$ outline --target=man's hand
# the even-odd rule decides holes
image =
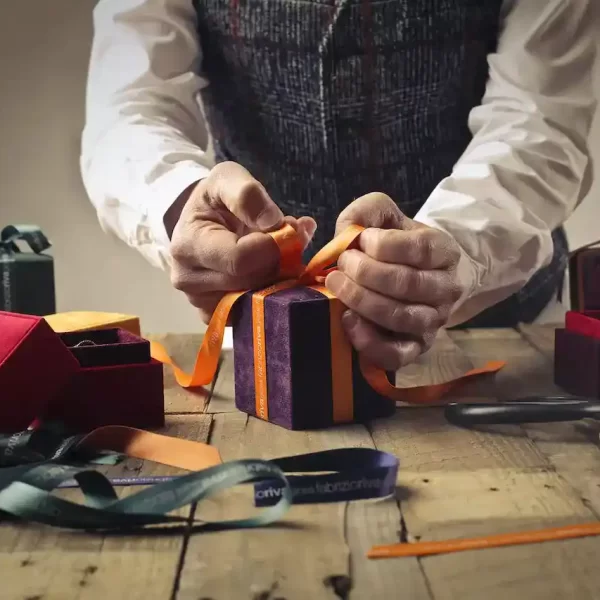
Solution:
[[[171,280],[174,287],[184,292],[192,305],[199,309],[203,319],[207,322],[225,292],[264,286],[276,275],[279,261],[279,250],[267,232],[278,229],[287,221],[299,232],[305,247],[315,233],[316,225],[313,219],[306,217],[298,219],[284,216],[263,187],[248,171],[238,164],[229,162],[215,166],[207,178],[198,183],[189,194],[173,229],[170,248],[173,261]]]
[[[351,224],[358,224],[368,228],[359,236],[358,249],[345,250],[338,262],[339,270],[328,275],[326,285],[349,309],[344,316],[344,327],[355,349],[375,365],[387,370],[395,370],[413,361],[431,346],[439,329],[447,322],[453,304],[460,298],[462,291],[456,276],[456,269],[460,255],[460,248],[446,233],[421,224],[404,216],[393,201],[385,194],[373,193],[357,199],[340,214],[336,228],[337,234]]]

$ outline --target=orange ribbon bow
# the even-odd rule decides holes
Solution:
[[[341,316],[346,307],[322,285],[326,275],[335,269],[334,265],[341,254],[355,243],[364,228],[357,225],[350,226],[321,249],[304,268],[302,261],[302,246],[296,231],[288,224],[279,230],[270,234],[280,249],[280,263],[279,282],[265,289],[254,292],[252,299],[252,311],[254,339],[256,414],[263,419],[268,419],[265,339],[264,334],[264,299],[269,295],[295,286],[306,286],[318,291],[330,299],[330,325],[331,329],[333,374],[334,422],[352,421],[352,381],[351,348],[342,329]],[[209,324],[192,373],[183,372],[171,359],[163,346],[156,342],[152,342],[152,357],[173,367],[176,380],[184,389],[208,385],[213,381],[217,368],[226,325],[230,312],[238,299],[250,290],[226,293],[217,306]],[[408,388],[398,388],[391,384],[384,371],[360,358],[360,367],[363,377],[379,394],[391,400],[415,404],[428,404],[437,402],[454,387],[476,376],[496,372],[504,366],[503,361],[490,361],[480,368],[468,371],[459,378],[442,383]]]

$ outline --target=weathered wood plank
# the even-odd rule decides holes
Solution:
[[[233,350],[224,350],[222,353],[222,360],[218,377],[210,395],[210,399],[205,408],[205,412],[214,414],[219,413],[238,412],[235,406],[235,397],[233,381],[234,381],[234,369]]]
[[[407,499],[401,504],[408,539],[443,539],[523,530],[529,528],[593,520],[594,516],[574,489],[556,473],[547,459],[518,427],[504,428],[504,434],[469,431],[453,427],[446,423],[441,408],[400,411],[394,419],[373,423],[372,434],[377,446],[398,455],[402,464],[400,483],[407,488]],[[600,592],[600,576],[592,576],[600,539],[588,539],[444,555],[419,559],[435,599],[506,599],[508,589],[522,598],[591,598]],[[404,559],[390,559],[399,566]]]
[[[416,560],[406,561],[400,568],[378,562],[367,564],[363,554],[372,544],[396,541],[400,518],[397,505],[393,499],[381,502],[360,502],[347,507],[343,504],[293,506],[282,523],[268,529],[225,532],[209,536],[202,535],[190,537],[179,584],[178,600],[245,598],[326,599],[367,597],[379,589],[383,597],[393,597],[400,585],[408,587],[406,598],[421,600],[429,598]],[[321,431],[293,432],[237,412],[215,414],[211,443],[219,447],[225,460],[247,457],[271,458],[339,447],[372,447],[372,440],[366,429],[359,425],[339,427]],[[237,490],[225,496],[208,501],[199,508],[201,516],[208,519],[233,518],[252,511],[252,500],[247,491]],[[224,396],[232,397],[233,373],[225,364],[215,390]]]
[[[476,367],[489,360],[507,360],[506,366],[492,377],[487,377],[468,385],[470,392],[492,399],[507,400],[534,394],[558,394],[562,392],[553,384],[552,368],[545,357],[523,339],[518,331],[506,329],[475,329],[450,332],[451,338]]]
[[[528,424],[523,427],[540,450],[549,460],[559,474],[577,490],[586,504],[600,516],[600,454],[599,441],[600,426],[596,421],[584,422],[553,423],[541,424]],[[551,368],[553,364],[554,350],[554,329],[547,327],[522,325],[520,330],[524,338],[534,347],[545,356]]]
[[[396,384],[401,387],[406,387],[440,383],[458,377],[473,367],[472,363],[463,353],[459,351],[455,343],[445,331],[441,331],[431,349],[419,358],[416,362],[401,369],[396,376]]]
[[[184,542],[183,533],[165,535],[105,536],[74,532],[31,524],[18,525],[5,523],[0,526],[0,570],[3,574],[1,597],[5,600],[35,598],[46,600],[95,599],[128,600],[154,598],[166,600],[171,597],[178,570]],[[208,415],[168,416],[164,434],[200,441],[207,441],[212,418]],[[176,469],[144,461],[129,459],[125,463],[106,469],[111,476],[153,475],[178,473]],[[77,500],[80,492],[73,490],[64,490],[63,495]],[[179,514],[189,514],[189,508],[185,508]],[[129,489],[122,489],[121,494],[131,493]]]
[[[165,410],[166,414],[189,413],[203,413],[209,401],[212,386],[193,390],[184,389],[176,382],[171,367],[164,366],[165,404]],[[203,338],[203,334],[147,334],[147,338],[162,343],[177,365],[188,372],[192,370]]]

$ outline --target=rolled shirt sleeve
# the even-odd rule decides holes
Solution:
[[[481,104],[471,111],[469,121],[472,140],[450,175],[438,185],[416,216],[416,220],[449,233],[461,246],[463,253],[459,266],[459,275],[466,290],[454,307],[448,326],[460,324],[522,288],[536,271],[550,262],[553,250],[551,232],[568,218],[590,189],[591,165],[587,141],[596,106],[592,82],[599,25],[594,0],[524,0],[505,2],[497,52],[489,56],[489,79]]]
[[[87,85],[86,122],[82,138],[81,171],[84,185],[104,231],[111,232],[139,251],[156,267],[168,269],[170,263],[169,240],[163,220],[166,211],[187,187],[206,176],[213,164],[197,93],[208,83],[197,74],[201,55],[196,28],[196,17],[191,0],[100,0],[94,11],[94,34]]]

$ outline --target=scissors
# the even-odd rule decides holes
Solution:
[[[493,403],[450,403],[445,408],[445,418],[454,425],[465,426],[487,424],[512,424],[558,422],[575,421],[585,419],[600,419],[600,400],[596,398],[565,396],[531,396],[512,401]]]

